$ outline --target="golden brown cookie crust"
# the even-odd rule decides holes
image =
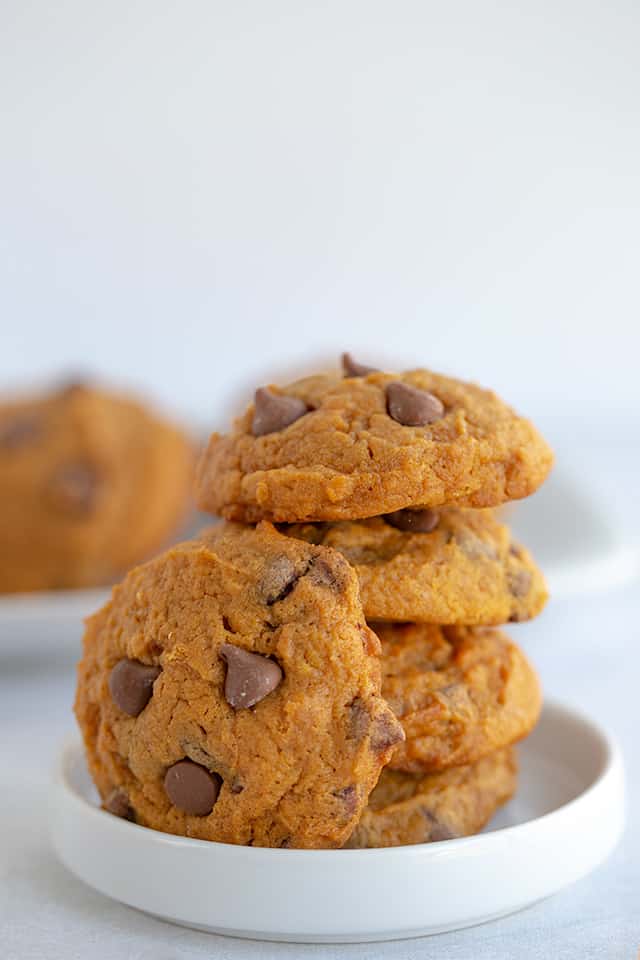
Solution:
[[[231,525],[212,529],[199,539],[176,546],[152,562],[131,572],[114,591],[111,602],[88,621],[79,669],[76,713],[85,741],[90,770],[104,802],[112,807],[113,799],[141,825],[185,836],[256,846],[337,847],[350,835],[385,764],[402,736],[401,726],[380,694],[379,643],[364,621],[355,574],[339,553],[282,536],[268,523],[253,529]],[[284,673],[280,684],[250,709],[234,709],[225,697],[228,667],[220,652],[224,643],[275,661]],[[168,770],[186,758],[222,780],[218,798],[208,816],[186,813],[171,802],[164,785]],[[137,716],[129,716],[115,703],[109,684],[112,669],[123,660],[161,668],[148,702]]]
[[[441,771],[447,767],[470,764],[527,736],[536,724],[541,708],[541,693],[537,675],[521,650],[501,632],[487,628],[443,627],[426,624],[371,623],[382,644],[383,694],[404,726],[406,740],[397,747],[390,764],[393,769],[416,773]]]
[[[201,509],[247,523],[265,518],[281,522],[361,519],[410,507],[470,506],[484,508],[529,495],[543,482],[552,464],[552,452],[532,424],[505,405],[496,395],[477,386],[420,369],[398,375],[376,372],[363,377],[312,376],[271,392],[303,401],[311,411],[282,429],[260,436],[252,435],[253,405],[237,422],[230,436],[213,435],[198,467],[197,500]],[[404,426],[388,414],[386,388],[396,382],[433,393],[445,406],[444,416],[424,426]]]
[[[511,798],[517,786],[517,761],[514,749],[506,749],[487,756],[473,765],[452,768],[436,774],[411,774],[388,769],[384,770],[356,829],[345,846],[350,847],[382,847],[441,841],[471,835],[481,830],[499,808]]]
[[[0,404],[0,593],[94,585],[106,582],[163,545],[185,517],[190,503],[195,453],[189,439],[178,428],[158,418],[136,400],[76,383],[43,396]]]
[[[355,568],[359,578],[361,599],[368,620],[415,621],[448,625],[492,625],[529,619],[539,614],[548,598],[544,579],[527,550],[512,542],[508,528],[497,521],[491,510],[451,509],[439,510],[434,529],[427,533],[413,533],[398,529],[381,517],[361,521],[292,525],[282,528],[286,534],[338,549]]]

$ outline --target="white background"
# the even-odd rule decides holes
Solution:
[[[141,387],[185,416],[212,423],[223,417],[234,393],[303,367],[332,361],[339,350],[351,346],[365,362],[431,366],[483,381],[544,423],[562,464],[606,481],[601,501],[617,530],[637,542],[640,415],[640,7],[636,0],[414,0],[227,0],[0,0],[0,388],[67,372],[93,371]],[[519,630],[550,694],[574,703],[610,727],[622,742],[628,771],[629,827],[618,852],[594,877],[523,914],[472,931],[406,944],[326,948],[277,947],[218,939],[164,925],[106,901],[70,877],[54,860],[46,829],[49,771],[58,741],[72,726],[73,677],[68,662],[0,664],[0,954],[11,960],[251,958],[408,958],[580,960],[635,956],[640,945],[640,758],[637,747],[638,599],[638,582],[617,592],[554,600],[543,617]]]
[[[261,0],[167,2],[163,0],[3,0],[0,10],[0,386],[48,375],[91,370],[141,385],[185,415],[214,423],[232,391],[332,359],[340,348],[352,346],[364,360],[401,366],[429,365],[491,384],[528,413],[611,414],[640,409],[638,362],[640,219],[640,8],[635,0],[539,0],[535,2],[372,0]]]

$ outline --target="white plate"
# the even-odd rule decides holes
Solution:
[[[547,578],[553,596],[604,589],[631,578],[638,569],[638,548],[630,545],[610,525],[610,518],[599,501],[557,469],[542,489],[528,500],[508,505],[503,511],[504,519],[513,526],[515,536],[530,548]],[[83,620],[106,601],[110,593],[106,588],[18,595],[0,595],[0,658],[11,656],[74,656],[79,654]],[[199,527],[213,521],[201,514]]]
[[[619,750],[609,736],[587,719],[560,705],[546,704],[539,727],[521,748],[521,780],[518,794],[483,835],[429,844],[374,850],[307,851],[262,849],[185,839],[147,829],[116,818],[99,809],[78,742],[65,746],[56,779],[52,825],[52,840],[62,862],[81,879],[109,897],[166,920],[208,931],[255,939],[338,942],[395,939],[443,932],[484,922],[521,909],[579,879],[599,865],[617,843],[623,827],[623,772]]]
[[[89,589],[63,590],[0,595],[0,661],[5,658],[25,657],[60,658],[80,655],[84,619],[101,607],[111,596],[111,587],[98,587]],[[196,514],[179,539],[186,539],[214,520],[203,514]]]

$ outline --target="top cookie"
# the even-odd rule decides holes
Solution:
[[[381,695],[379,641],[365,623],[355,572],[338,552],[282,536],[268,523],[254,529],[229,524],[175,547],[149,563],[130,572],[106,606],[88,621],[78,679],[76,713],[86,744],[90,770],[107,809],[151,828],[202,839],[258,846],[339,847],[352,832],[382,769],[403,737],[402,727]]]
[[[155,416],[148,408],[133,398],[75,382],[49,393],[0,404],[0,593],[94,585],[106,582],[163,545],[185,518],[190,505],[195,450],[189,438],[171,423]]]
[[[398,375],[375,371],[360,375],[308,377],[283,388],[271,387],[258,389],[254,402],[227,437],[213,434],[198,468],[197,500],[201,509],[248,523],[265,518],[280,522],[360,519],[411,507],[468,506],[493,506],[529,495],[543,482],[552,464],[552,452],[530,421],[518,416],[494,394],[474,385],[423,370],[415,370]],[[348,360],[348,374],[362,370]]]

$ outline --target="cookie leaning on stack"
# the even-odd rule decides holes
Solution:
[[[345,377],[313,376],[282,389],[262,388],[229,437],[213,435],[199,467],[198,505],[231,521],[133,571],[88,625],[75,705],[91,769],[107,809],[157,829],[226,842],[292,847],[381,846],[443,839],[478,831],[516,787],[513,744],[533,729],[541,706],[538,679],[521,651],[493,626],[539,614],[547,596],[541,573],[488,508],[533,492],[549,472],[553,456],[535,428],[486,390],[420,370],[397,376],[361,367],[345,357]]]

